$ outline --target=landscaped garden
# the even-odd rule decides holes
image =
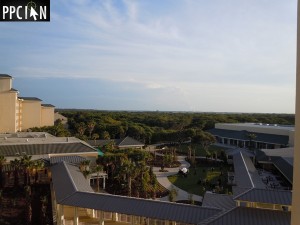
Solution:
[[[205,191],[210,191],[218,193],[222,193],[227,194],[231,192],[231,187],[227,183],[227,173],[230,169],[230,167],[222,163],[212,162],[205,160],[198,161],[195,168],[190,168],[187,176],[183,176],[182,174],[178,174],[174,175],[168,177],[171,183],[180,188],[192,194],[204,196]]]

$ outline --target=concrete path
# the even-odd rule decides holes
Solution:
[[[189,168],[190,166],[190,164],[186,161],[185,160],[185,156],[178,156],[178,160],[181,164],[181,166],[180,167],[172,168],[164,168],[169,171],[167,172],[160,172],[158,171],[162,168],[158,167],[153,167],[153,172],[156,174],[158,182],[163,186],[169,190],[173,189],[172,188],[172,187],[176,189],[178,194],[175,200],[175,201],[182,200],[188,200],[189,198],[189,193],[175,186],[168,180],[168,176],[173,175],[178,173],[179,169],[184,167]],[[202,196],[194,195],[193,196],[193,200],[197,201],[202,202]],[[169,201],[168,198],[168,196],[162,198],[158,198],[158,200],[165,201]]]

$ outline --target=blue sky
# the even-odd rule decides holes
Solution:
[[[60,108],[81,108],[115,110],[156,110],[238,112],[294,113],[296,44],[296,0],[128,0],[51,0],[51,23],[0,23],[0,73],[7,73],[14,77],[14,88],[19,90],[21,96],[35,96]]]

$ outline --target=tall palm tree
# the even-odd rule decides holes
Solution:
[[[96,124],[94,120],[90,120],[87,124],[87,126],[89,134],[89,138],[91,138],[92,133]]]
[[[98,164],[94,167],[93,172],[96,172],[97,174],[97,190],[99,193],[100,190],[100,186],[99,188],[100,184],[99,179],[100,174],[99,174],[102,170],[103,172],[103,166],[102,165],[98,165]]]
[[[5,164],[6,160],[6,158],[2,155],[0,155],[0,189],[2,189],[4,185],[2,173],[4,164]]]
[[[123,174],[125,178],[126,176],[127,182],[127,186],[128,196],[131,196],[132,194],[132,182],[136,177],[139,172],[138,167],[136,167],[134,163],[131,160],[128,159],[124,160],[124,161],[120,171],[122,175]]]
[[[96,145],[96,140],[99,139],[99,134],[95,133],[92,135],[92,139],[94,140],[94,145]]]
[[[16,188],[19,184],[19,173],[21,166],[21,162],[20,160],[16,158],[17,159],[15,159],[10,162],[12,167],[14,168],[14,185]]]
[[[33,168],[35,169],[35,182],[36,184],[39,178],[38,171],[44,168],[44,162],[40,160],[36,160],[33,164]]]
[[[20,162],[21,166],[23,170],[24,178],[24,186],[27,186],[25,185],[30,184],[30,169],[32,165],[32,156],[28,155],[23,155],[22,157],[21,155]]]

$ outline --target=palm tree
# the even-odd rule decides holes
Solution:
[[[89,171],[90,169],[89,168],[90,164],[90,160],[85,160],[81,162],[80,165],[80,169],[82,172],[85,171]]]
[[[0,155],[0,189],[2,189],[4,185],[2,173],[4,164],[5,164],[6,160],[6,158],[2,155]]]
[[[15,159],[11,161],[11,165],[14,169],[14,185],[16,188],[19,184],[19,171],[21,167],[21,161],[19,159]]]
[[[127,178],[127,182],[128,196],[131,196],[132,194],[132,182],[136,177],[139,173],[139,170],[131,160],[127,159],[125,159],[122,166],[121,167],[121,174],[122,174]]]
[[[99,184],[100,182],[99,183],[99,178],[100,174],[99,174],[102,170],[103,172],[103,166],[102,165],[98,165],[98,164],[94,167],[93,172],[96,172],[97,174],[97,190],[99,193],[100,189],[99,185],[100,186]]]
[[[253,140],[257,138],[258,137],[254,134],[252,133],[248,134],[247,136],[249,139],[249,149],[251,150],[253,146],[252,147],[253,143],[252,144]]]
[[[24,178],[24,186],[27,186],[25,185],[30,184],[30,169],[32,165],[32,156],[28,155],[23,155],[20,159],[21,166],[23,170]]]
[[[96,145],[96,140],[99,139],[99,135],[96,133],[95,132],[92,136],[92,138],[94,141],[94,145]]]
[[[82,122],[78,124],[77,123],[76,128],[78,133],[81,138],[83,136],[86,129],[86,127],[85,123]]]
[[[38,171],[44,168],[44,162],[40,160],[36,160],[33,164],[33,168],[35,169],[35,183],[37,182],[39,178]]]
[[[88,122],[87,125],[88,130],[90,139],[92,134],[92,133],[96,124],[94,120],[92,120]]]

